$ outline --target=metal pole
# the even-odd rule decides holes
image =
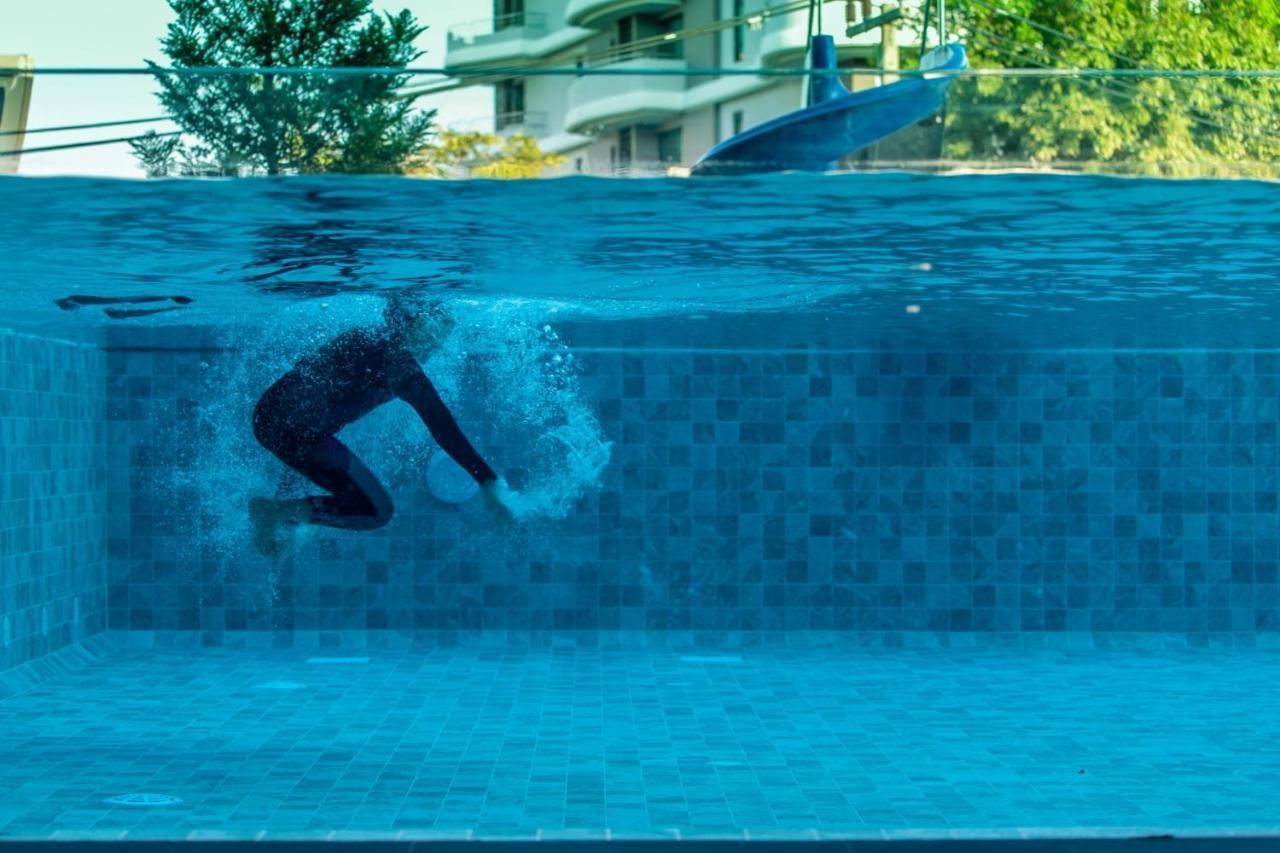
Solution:
[[[881,26],[881,69],[883,73],[881,77],[881,85],[895,81],[899,78],[896,73],[900,68],[896,23],[892,19]],[[897,7],[888,4],[882,7],[882,12],[890,11]]]
[[[945,0],[938,0],[938,18],[939,46],[945,46],[947,39],[945,17]]]
[[[805,58],[807,67],[812,70],[813,64],[813,53],[812,46],[815,10],[818,0],[810,0],[808,10],[808,18],[806,32]],[[812,86],[812,77],[806,77],[804,83],[803,107],[811,106]]]
[[[923,57],[926,52],[927,46],[927,34],[929,27],[932,4],[926,0],[923,4],[923,22],[921,32],[921,37],[920,56]]]

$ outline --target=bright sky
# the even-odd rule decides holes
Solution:
[[[172,15],[166,0],[0,0],[3,10],[0,31],[0,54],[29,54],[39,66],[142,66],[144,58],[163,63],[159,42]],[[162,111],[154,95],[155,85],[149,77],[94,76],[36,76],[27,128],[160,116]],[[427,67],[444,65],[447,29],[457,24],[483,18],[492,7],[488,0],[374,0],[374,8],[394,12],[406,7],[428,28],[418,45],[427,52],[416,63]],[[82,174],[141,177],[128,145],[120,144],[22,156],[20,167],[21,174]],[[492,113],[492,97],[489,90],[472,87],[418,101],[419,105],[438,108],[438,121],[445,125],[469,124]],[[172,125],[154,124],[27,136],[25,147],[133,135],[150,128],[170,129]]]

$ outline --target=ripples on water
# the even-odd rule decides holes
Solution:
[[[880,174],[685,180],[617,180],[590,178],[512,182],[327,177],[220,181],[137,181],[9,178],[0,182],[5,209],[20,213],[21,227],[9,230],[0,266],[6,284],[0,305],[12,326],[104,322],[100,309],[60,313],[53,300],[72,295],[184,295],[197,300],[184,308],[132,322],[255,323],[302,299],[339,305],[342,296],[408,287],[488,301],[511,298],[556,304],[561,316],[612,322],[734,313],[767,328],[771,315],[819,336],[937,333],[982,338],[992,331],[1031,343],[1051,336],[1063,344],[1094,346],[1138,330],[1189,346],[1228,340],[1275,341],[1268,328],[1280,314],[1280,195],[1275,184],[1225,181],[1168,181],[1056,175],[931,176]]]

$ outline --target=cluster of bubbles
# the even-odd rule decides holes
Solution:
[[[501,449],[501,457],[494,466],[506,472],[521,495],[519,510],[530,517],[565,518],[586,490],[596,487],[610,457],[610,443],[604,439],[598,420],[582,394],[579,368],[571,351],[551,326],[539,322],[540,310],[533,304],[506,301],[486,304],[472,303],[455,307],[458,327],[425,365],[444,399],[458,401],[459,416],[486,425],[485,431]]]
[[[551,310],[546,304],[516,301],[456,301],[446,306],[457,322],[451,333],[431,354],[423,366],[466,434],[496,470],[520,493],[517,511],[527,521],[564,519],[584,495],[598,486],[612,451],[590,402],[583,397],[580,369],[570,349],[546,321]],[[252,435],[252,410],[262,392],[301,357],[349,329],[381,323],[383,301],[373,297],[353,297],[328,303],[300,303],[268,323],[220,328],[222,353],[201,363],[204,389],[194,425],[158,425],[158,444],[183,447],[180,460],[156,470],[156,497],[180,494],[193,497],[199,511],[189,515],[197,529],[180,531],[187,544],[224,567],[222,572],[235,571],[252,547],[246,504],[254,496],[294,497],[318,491],[260,447]],[[338,436],[380,477],[399,505],[420,499],[426,493],[428,464],[439,451],[415,412],[406,404],[393,402],[351,425]],[[164,434],[166,429],[192,430],[191,435]]]

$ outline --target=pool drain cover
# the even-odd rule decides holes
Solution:
[[[161,794],[143,793],[134,793],[115,796],[104,801],[109,804],[116,805],[147,807],[155,807],[179,804],[183,801],[176,797]]]

